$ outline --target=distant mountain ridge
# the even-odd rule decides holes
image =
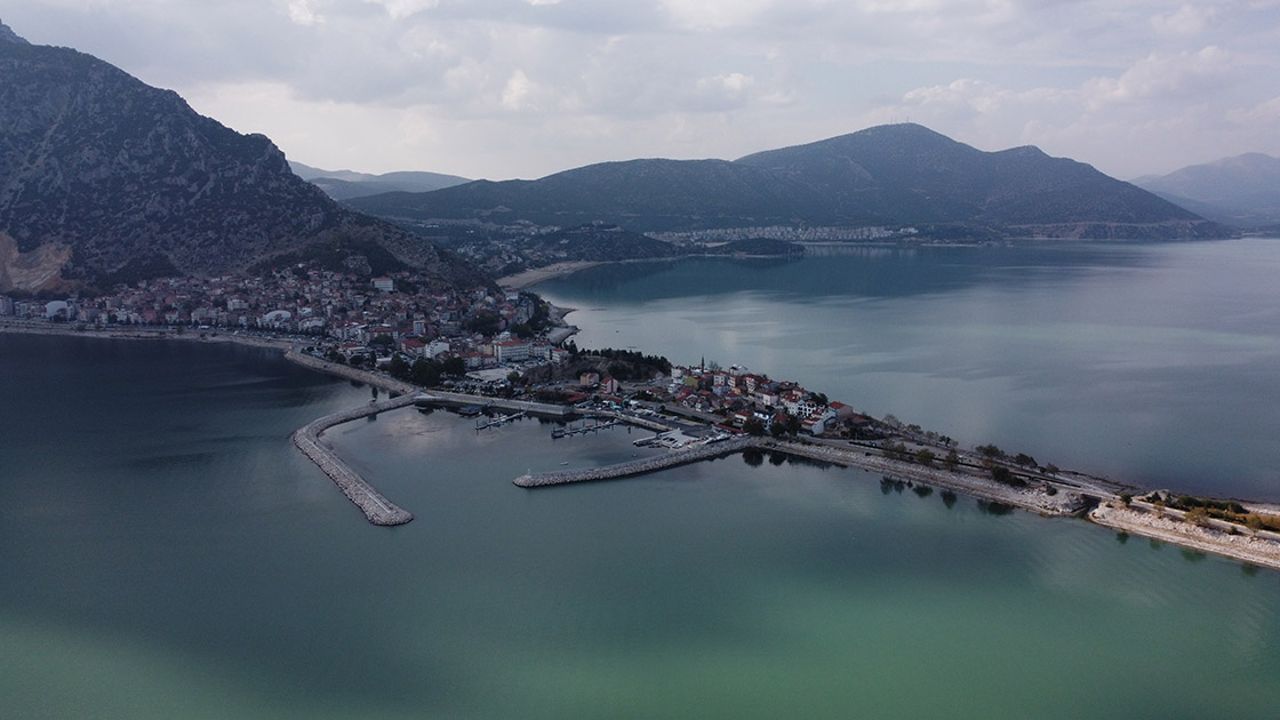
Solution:
[[[168,274],[219,274],[242,269],[317,244],[359,253],[375,245],[390,252],[399,262],[424,268],[442,284],[477,280],[480,276],[457,258],[392,225],[346,209],[291,172],[282,152],[263,135],[243,135],[193,111],[176,93],[150,87],[112,65],[72,49],[31,45],[0,25],[0,184],[0,291],[36,291],[101,286],[117,280]]]
[[[478,181],[427,193],[396,193],[353,199],[349,204],[374,215],[409,220],[484,220],[501,223],[521,221],[564,226],[595,222],[615,223],[642,232],[674,232],[736,227],[783,226],[927,226],[930,231],[1002,237],[1029,237],[1165,239],[1216,236],[1227,230],[1130,184],[1109,177],[1084,163],[1048,156],[1033,146],[986,153],[913,123],[881,126],[808,144],[752,154],[735,161],[647,159],[589,165],[530,181]]]
[[[1204,164],[1189,166],[1163,176],[1147,176],[1134,180],[1134,184],[1217,222],[1243,228],[1268,226],[1280,224],[1280,159],[1261,153],[1248,153]]]
[[[401,171],[379,174],[362,173],[349,170],[325,170],[309,166],[292,160],[290,165],[295,174],[319,187],[337,201],[391,192],[426,192],[470,182],[467,178],[445,174],[422,171]]]

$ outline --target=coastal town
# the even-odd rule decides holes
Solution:
[[[576,432],[626,423],[655,433],[636,442],[666,453],[617,466],[517,478],[516,485],[529,488],[642,474],[732,453],[772,453],[881,473],[889,487],[937,488],[971,495],[995,508],[1020,508],[1045,515],[1084,516],[1097,524],[1280,569],[1280,515],[1273,507],[1136,489],[1107,479],[1043,464],[1025,453],[1008,453],[991,444],[965,449],[950,437],[888,416],[877,418],[801,384],[736,365],[724,367],[713,361],[682,365],[634,350],[578,348],[563,310],[526,291],[484,285],[464,291],[437,289],[424,277],[409,271],[376,276],[300,264],[257,277],[171,278],[136,282],[104,295],[49,300],[0,296],[0,330],[113,337],[159,337],[265,345],[287,350],[289,359],[317,370],[386,389],[393,399],[318,420],[296,434],[295,442],[375,524],[392,525],[410,521],[414,515],[392,504],[321,442],[321,434],[333,425],[407,405],[447,407],[467,415],[538,414],[563,422],[594,421]],[[484,424],[493,427],[516,415],[500,415]]]

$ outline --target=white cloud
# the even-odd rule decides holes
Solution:
[[[1175,11],[1171,13],[1154,16],[1151,21],[1154,28],[1159,32],[1172,35],[1195,35],[1200,33],[1208,27],[1215,19],[1218,12],[1214,6],[1202,4],[1200,5],[1184,4]]]
[[[1123,173],[1160,169],[1193,155],[1200,160],[1252,149],[1280,153],[1274,99],[1280,97],[1280,0],[498,0],[42,0],[5,9],[5,21],[34,42],[73,46],[102,57],[153,84],[175,89],[203,111],[240,128],[266,132],[298,160],[374,171],[418,167],[475,176],[536,176],[585,162],[641,156],[727,157],[855,130],[872,122],[910,118],[989,149],[1031,142]]]
[[[533,84],[522,70],[516,69],[507,81],[501,95],[501,105],[508,110],[522,110],[526,108],[529,97],[533,90]]]
[[[291,21],[298,25],[309,26],[324,22],[324,18],[313,6],[313,0],[289,0],[287,4],[287,12]]]

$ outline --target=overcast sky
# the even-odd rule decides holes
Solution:
[[[197,110],[241,131],[266,133],[293,159],[326,168],[374,171],[420,169],[491,178],[536,177],[584,163],[637,157],[729,157],[909,119],[986,150],[1034,143],[1053,155],[1074,157],[1124,179],[1247,151],[1280,152],[1280,0],[1201,0],[1191,3],[1130,0],[451,0],[29,0],[0,4],[0,17],[31,42],[71,46],[107,60],[149,83],[179,91]]]

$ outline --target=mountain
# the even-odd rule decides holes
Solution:
[[[423,171],[403,171],[380,174],[369,174],[346,170],[330,171],[312,167],[298,162],[290,162],[291,167],[298,176],[318,186],[334,199],[343,200],[391,192],[428,192],[470,182],[467,178]]]
[[[1190,166],[1163,176],[1149,176],[1137,179],[1134,183],[1162,197],[1215,221],[1238,227],[1259,227],[1280,223],[1280,159],[1260,153],[1249,153],[1205,164]]]
[[[71,49],[28,44],[0,24],[0,232],[0,290],[38,291],[104,287],[114,281],[169,274],[223,274],[320,245],[328,252],[366,253],[373,247],[384,249],[398,262],[423,268],[441,284],[475,281],[480,275],[456,258],[390,224],[346,209],[292,173],[283,153],[263,135],[243,135],[193,111],[177,93],[150,87],[104,61]]]
[[[881,126],[809,144],[753,154],[735,161],[648,159],[590,165],[531,181],[473,182],[428,193],[394,193],[354,199],[349,204],[372,214],[405,220],[480,220],[503,223],[522,221],[563,226],[599,221],[619,224],[643,232],[767,226],[921,226],[925,233],[967,236],[1160,239],[1217,236],[1228,231],[1139,188],[1107,176],[1085,164],[1049,156],[1032,146],[984,153],[914,123]]]
[[[523,249],[542,258],[545,264],[564,261],[606,261],[667,258],[679,254],[679,250],[670,243],[626,230],[616,225],[590,224],[532,236],[522,243]]]

